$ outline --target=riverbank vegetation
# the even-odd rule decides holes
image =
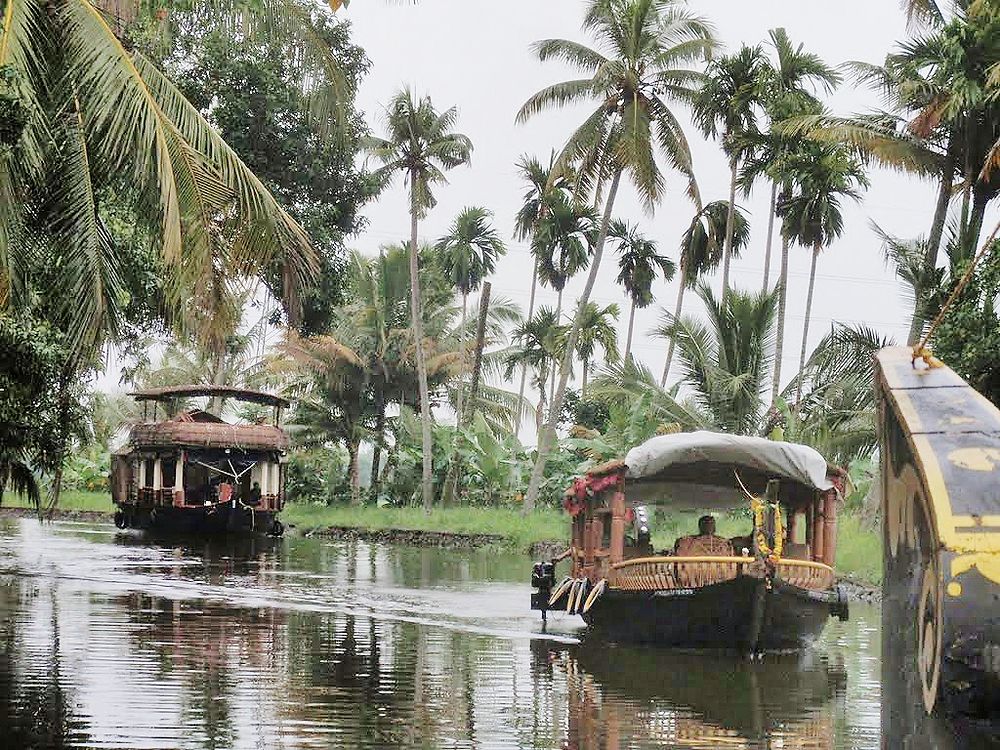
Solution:
[[[93,389],[112,347],[125,362],[121,380],[129,387],[203,382],[277,390],[294,401],[283,422],[293,441],[287,468],[290,517],[412,523],[498,524],[523,538],[547,526],[571,477],[657,434],[703,429],[805,442],[854,478],[843,538],[845,564],[870,579],[877,567],[865,526],[877,518],[863,503],[877,467],[872,355],[891,340],[873,327],[835,323],[815,348],[809,346],[812,302],[822,291],[816,272],[831,241],[847,232],[843,206],[863,199],[872,169],[890,168],[938,186],[924,235],[882,238],[886,260],[914,297],[908,344],[924,335],[968,270],[972,275],[935,329],[935,350],[986,395],[999,403],[1000,253],[986,251],[974,266],[988,210],[1000,190],[999,12],[991,2],[909,3],[914,30],[880,61],[824,61],[781,29],[723,50],[710,21],[679,0],[587,0],[582,30],[534,44],[531,55],[577,69],[571,80],[526,85],[519,122],[572,103],[590,106],[559,143],[529,143],[515,166],[525,191],[516,217],[498,217],[488,205],[469,204],[439,238],[420,234],[451,170],[469,169],[476,144],[463,133],[459,106],[400,87],[379,119],[356,108],[355,93],[371,65],[344,16],[300,0],[242,8],[237,19],[196,2],[177,9],[140,4],[132,14],[100,1],[42,6],[6,0],[0,54],[0,487],[48,508],[71,501],[70,491],[101,491],[121,427],[137,417],[128,399]],[[405,190],[410,236],[366,255],[351,249],[365,228],[364,206],[392,190]],[[523,306],[492,292],[490,280],[509,248],[504,228],[512,218],[512,239],[531,248]],[[651,216],[676,182],[684,189],[669,199],[690,218],[669,238],[626,211],[618,193],[633,190]],[[695,132],[715,141],[726,159],[728,195],[707,195],[688,140]],[[767,224],[759,287],[737,288],[729,269],[751,240],[750,221]],[[845,117],[830,110],[826,99],[839,86],[873,87],[887,100],[880,110]],[[802,289],[787,274],[795,247],[810,254],[810,274]],[[767,215],[754,218],[738,202],[760,188],[770,195]],[[660,323],[650,332],[634,332],[635,311],[657,305]],[[594,298],[596,280],[615,276],[621,304]],[[646,334],[660,347],[656,359],[637,356],[633,337]],[[788,295],[806,300],[801,331],[791,329]],[[261,413],[214,403],[229,418],[254,421]],[[555,292],[555,306],[535,304],[539,285]],[[796,372],[782,368],[786,347],[799,352]],[[572,279],[586,280],[578,298],[563,295]],[[677,277],[676,296],[666,299],[665,283]]]

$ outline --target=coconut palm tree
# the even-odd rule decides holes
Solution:
[[[532,239],[532,253],[535,258],[538,278],[541,283],[556,290],[557,294],[556,314],[560,318],[562,314],[562,296],[566,285],[572,277],[586,269],[596,234],[597,214],[591,207],[575,202],[565,191],[548,196],[543,216],[538,219]]]
[[[276,257],[282,259],[291,295],[315,272],[316,256],[305,234],[201,115],[125,33],[135,14],[153,14],[148,4],[112,3],[105,0],[58,1],[12,0],[5,4],[0,31],[0,85],[4,121],[0,149],[0,306],[25,307],[25,280],[39,236],[46,236],[58,260],[57,288],[44,291],[51,300],[62,300],[72,349],[80,354],[120,331],[121,311],[127,303],[122,280],[122,254],[117,252],[102,209],[111,201],[122,205],[158,253],[168,274],[165,303],[173,313],[184,309],[201,280],[217,269],[228,275],[261,275]],[[307,95],[316,107],[317,122],[332,122],[343,77],[328,49],[316,42],[310,7],[295,0],[255,5],[233,4],[225,9],[195,1],[181,15],[226,32],[236,28],[243,40],[264,33],[282,37],[298,61]]]
[[[710,63],[704,84],[695,95],[693,106],[693,118],[706,137],[720,136],[723,150],[729,159],[730,175],[729,209],[724,239],[722,263],[723,267],[722,289],[724,294],[729,287],[729,274],[735,213],[735,198],[741,158],[752,148],[758,135],[757,112],[762,103],[762,83],[767,63],[761,47],[744,45],[736,54],[720,57]]]
[[[385,186],[398,174],[402,174],[410,192],[410,213],[411,225],[410,248],[411,312],[416,342],[417,365],[423,436],[423,458],[422,491],[424,507],[429,511],[433,502],[432,451],[431,415],[424,348],[418,258],[418,222],[437,203],[432,191],[435,185],[447,182],[444,171],[470,162],[473,143],[466,136],[452,131],[458,119],[455,107],[438,113],[428,96],[416,101],[409,88],[396,93],[386,110],[385,121],[388,138],[369,138],[368,145],[373,155],[384,165],[372,174],[378,184]]]
[[[600,41],[600,50],[566,39],[542,40],[533,46],[540,60],[561,60],[582,71],[582,77],[545,87],[527,100],[517,116],[521,122],[551,107],[590,102],[597,105],[570,137],[556,161],[556,173],[562,173],[574,165],[576,189],[581,195],[593,190],[597,200],[605,196],[605,206],[594,247],[590,271],[576,310],[560,372],[559,383],[551,404],[523,506],[526,513],[533,510],[549,454],[555,441],[555,429],[562,407],[583,315],[598,275],[615,201],[623,174],[630,178],[647,209],[652,211],[664,192],[664,177],[656,162],[656,151],[688,178],[688,193],[698,202],[688,144],[669,102],[689,99],[703,76],[687,66],[704,59],[715,45],[709,25],[673,0],[590,0],[586,7],[583,27]]]
[[[603,350],[603,358],[606,364],[615,364],[619,359],[616,323],[620,314],[619,305],[612,303],[602,308],[591,300],[585,307],[581,332],[576,344],[576,354],[582,362],[582,374],[581,397],[586,400],[588,377],[595,352],[598,346]]]
[[[681,275],[674,313],[674,318],[680,318],[686,290],[694,286],[702,276],[717,268],[722,258],[723,240],[729,220],[729,204],[725,201],[713,201],[696,213],[683,236],[680,245],[680,265]],[[739,206],[733,214],[733,232],[731,250],[733,256],[738,257],[744,247],[748,244],[750,236],[750,225],[743,210]],[[664,388],[669,375],[675,347],[674,341],[670,338],[663,373],[659,383]]]
[[[799,364],[799,372],[805,368],[817,260],[822,249],[830,245],[843,232],[842,198],[860,200],[862,189],[867,187],[868,179],[862,163],[845,147],[837,144],[805,144],[791,161],[795,177],[795,191],[782,207],[783,230],[790,239],[812,251],[811,263]]]
[[[497,231],[491,224],[492,213],[483,207],[467,207],[460,212],[446,235],[439,239],[435,247],[439,266],[446,279],[462,297],[461,336],[466,333],[468,310],[468,297],[470,293],[478,290],[485,278],[494,272],[498,259],[506,254],[506,248]],[[463,389],[460,385],[457,392],[456,421],[461,425],[463,414]],[[467,365],[467,340],[462,339],[463,371]]]
[[[609,229],[609,237],[616,243],[619,254],[619,273],[615,281],[623,286],[630,300],[630,311],[624,358],[628,359],[631,355],[635,310],[648,307],[654,301],[652,286],[657,277],[657,271],[667,281],[672,280],[676,269],[674,262],[667,257],[657,253],[657,247],[655,242],[645,237],[640,231],[638,225],[629,225],[621,220],[615,220]]]
[[[875,87],[885,99],[886,109],[858,117],[835,117],[819,115],[794,119],[782,127],[789,133],[806,133],[812,138],[843,143],[860,150],[874,162],[938,181],[937,198],[925,246],[924,274],[931,274],[936,267],[951,198],[959,185],[962,192],[959,226],[959,240],[975,247],[986,207],[1000,192],[1000,173],[993,168],[1000,136],[995,70],[997,10],[995,4],[955,2],[951,13],[946,13],[940,4],[919,0],[907,4],[912,17],[930,29],[902,43],[880,66],[856,61],[846,64],[858,82]],[[911,326],[909,341],[914,344],[922,331]],[[913,316],[914,327],[920,316]]]

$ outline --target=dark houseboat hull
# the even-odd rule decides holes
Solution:
[[[115,522],[118,527],[160,531],[168,533],[218,535],[233,534],[281,534],[283,529],[276,512],[249,509],[238,505],[234,507],[229,503],[204,507],[173,507],[139,508],[126,506],[115,513]]]
[[[829,616],[836,611],[846,616],[846,608],[836,591],[808,591],[776,580],[769,589],[764,580],[747,576],[739,576],[732,580],[695,589],[677,589],[647,592],[607,590],[582,617],[591,628],[604,634],[612,640],[693,648],[721,648],[748,651],[794,650],[808,646],[820,635]]]

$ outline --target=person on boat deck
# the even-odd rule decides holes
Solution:
[[[255,481],[253,484],[249,494],[249,505],[256,506],[260,504],[262,493],[259,482]]]
[[[716,535],[716,522],[713,515],[704,515],[698,519],[699,534],[695,536],[687,536],[678,538],[675,544],[675,554],[682,556],[711,555],[732,555],[732,544],[728,539]]]

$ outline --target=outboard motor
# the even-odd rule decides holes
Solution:
[[[534,590],[531,595],[531,609],[541,611],[543,620],[545,623],[551,592],[555,585],[555,564],[551,562],[540,561],[533,565],[531,577],[531,585]]]

